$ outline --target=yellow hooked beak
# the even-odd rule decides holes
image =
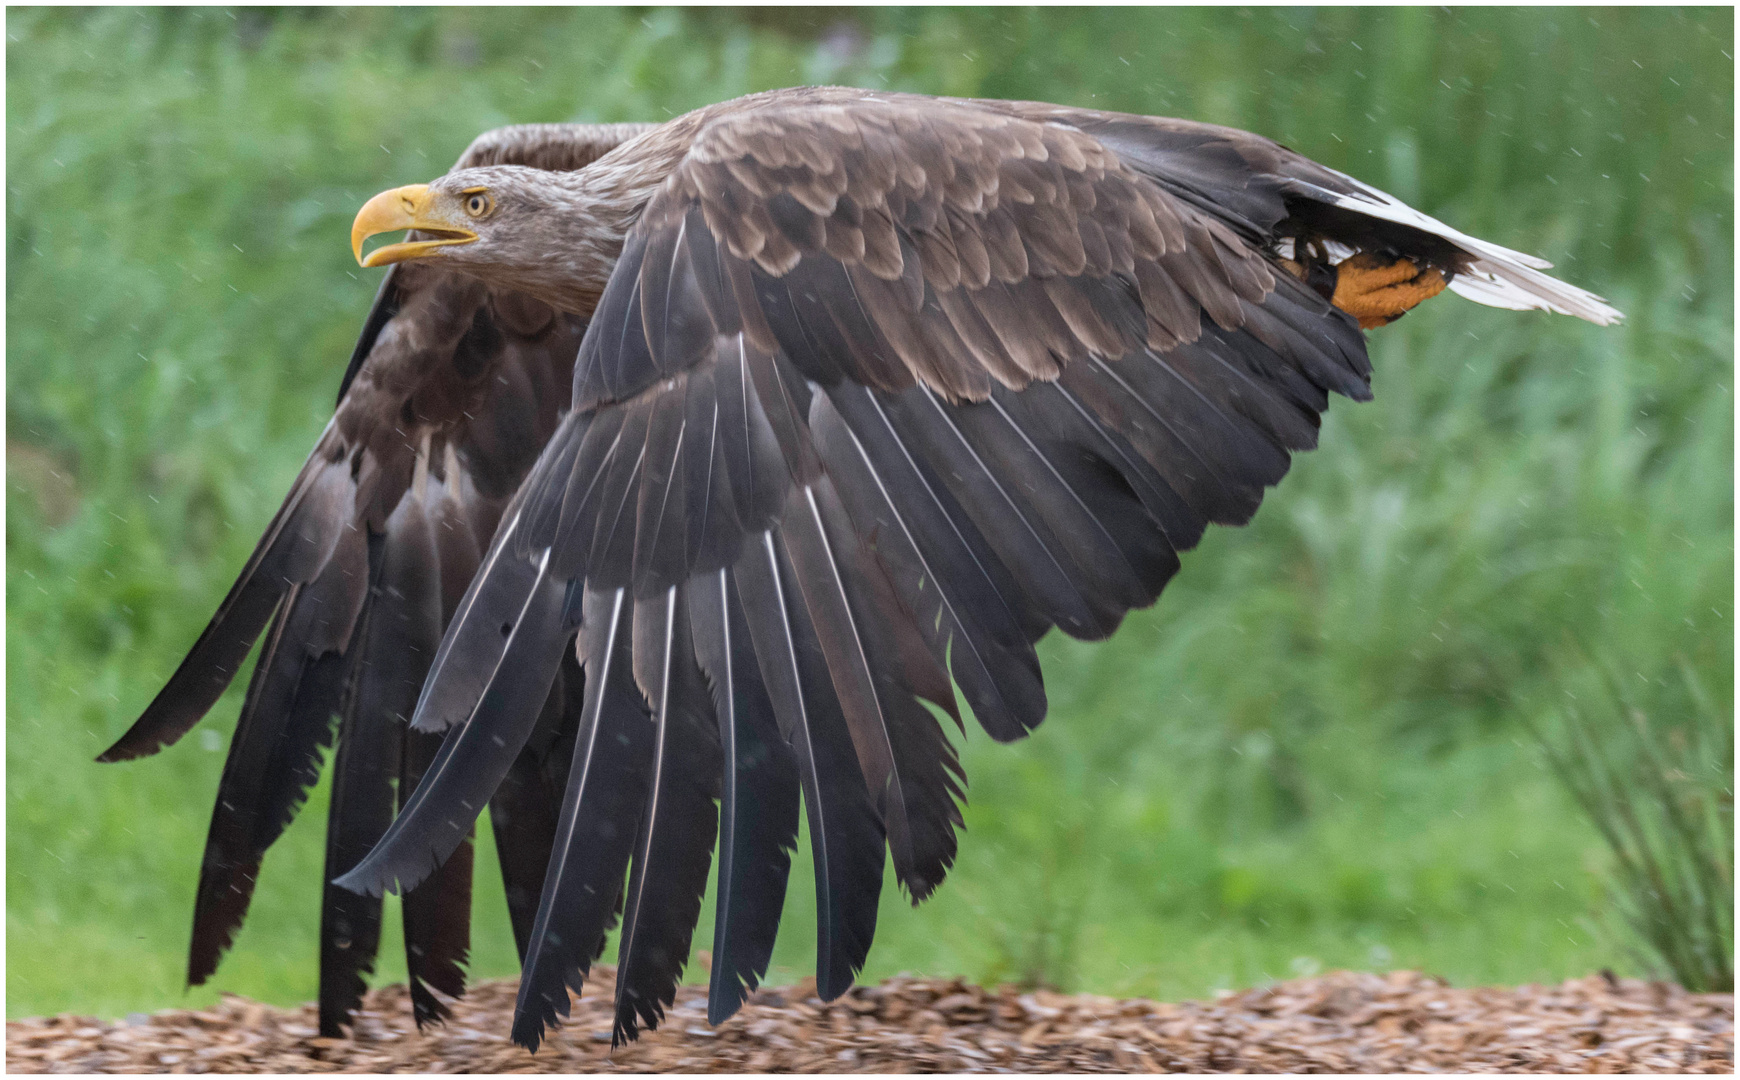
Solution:
[[[441,247],[471,243],[478,239],[478,234],[462,225],[437,205],[438,201],[427,185],[416,184],[385,191],[372,198],[362,207],[354,222],[351,237],[353,252],[360,266],[372,268],[422,257]],[[384,246],[373,251],[365,258],[362,253],[363,242],[373,235],[412,228],[433,235],[435,239],[403,242]]]

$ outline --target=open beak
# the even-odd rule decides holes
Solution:
[[[479,238],[475,232],[449,219],[437,209],[435,196],[426,185],[416,184],[382,192],[371,199],[362,207],[354,222],[351,237],[353,252],[360,266],[373,268],[422,257],[441,247],[471,243]],[[363,257],[362,248],[365,239],[378,234],[411,228],[432,235],[433,239],[410,241],[383,246]]]

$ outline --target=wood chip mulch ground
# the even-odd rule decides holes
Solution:
[[[231,997],[209,1011],[167,1011],[110,1023],[70,1015],[7,1022],[6,1065],[11,1072],[981,1072],[1279,1071],[1298,1072],[1733,1072],[1733,995],[1692,994],[1670,984],[1594,976],[1553,986],[1459,989],[1409,971],[1383,975],[1337,972],[1201,1002],[1173,1004],[1004,989],[992,992],[963,982],[899,978],[857,989],[827,1006],[812,995],[813,984],[762,989],[739,1015],[715,1030],[705,1023],[703,988],[684,988],[663,1028],[613,1052],[610,1046],[611,969],[601,968],[567,1024],[534,1057],[506,1041],[515,985],[506,981],[482,982],[457,1004],[452,1021],[423,1035],[414,1030],[403,985],[372,992],[353,1039],[318,1039],[313,1005],[285,1010]]]

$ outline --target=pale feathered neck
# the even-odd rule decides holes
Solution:
[[[687,151],[694,127],[685,116],[624,143],[581,170],[548,175],[558,208],[549,221],[549,233],[538,238],[540,257],[501,271],[501,282],[582,317],[590,318],[621,253],[629,230]]]

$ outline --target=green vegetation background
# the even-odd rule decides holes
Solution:
[[[1652,693],[1683,657],[1732,715],[1733,12],[1727,10],[1236,10],[526,11],[16,10],[7,12],[7,1014],[152,1010],[234,991],[281,1003],[313,997],[324,789],[269,857],[248,925],[214,983],[184,996],[180,979],[199,853],[241,683],[198,730],[156,759],[115,767],[90,761],[145,705],[211,613],[322,426],[378,274],[356,269],[345,244],[352,214],[370,193],[440,173],[479,130],[515,121],[656,120],[751,90],[825,81],[951,94],[1031,98],[1232,124],[1267,134],[1478,235],[1543,256],[1629,313],[1616,329],[1440,299],[1373,337],[1376,403],[1332,406],[1318,452],[1302,456],[1248,529],[1211,531],[1162,600],[1107,643],[1044,642],[1052,718],[1022,746],[967,738],[971,802],[960,864],[938,897],[916,911],[889,893],[866,978],[907,970],[1175,998],[1331,968],[1421,967],[1462,984],[1554,980],[1606,966],[1635,971],[1602,917],[1606,850],[1540,761],[1523,722],[1550,719],[1566,693],[1570,642],[1610,655]],[[473,973],[506,976],[516,969],[488,841],[479,866]],[[801,859],[772,976],[794,980],[812,964],[812,896]],[[390,930],[381,975],[403,977]]]

